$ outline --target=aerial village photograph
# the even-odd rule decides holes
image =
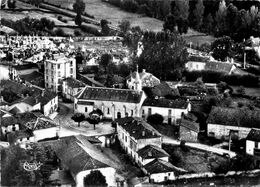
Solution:
[[[0,170],[0,186],[33,187],[47,186],[76,187],[157,187],[236,186],[243,187],[260,186],[260,0],[0,0],[0,138],[1,161]]]

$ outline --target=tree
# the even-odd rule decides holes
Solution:
[[[75,24],[79,26],[81,26],[82,21],[81,16],[83,13],[85,9],[85,2],[84,4],[83,0],[76,0],[76,1],[73,5],[73,9],[76,13],[77,14],[75,18]]]
[[[212,55],[215,59],[223,61],[227,58],[225,57],[233,57],[234,55],[234,41],[228,36],[224,36],[220,38],[219,38],[213,42],[212,46],[211,48],[213,53]]]
[[[106,36],[108,36],[110,32],[110,29],[108,25],[108,21],[104,19],[103,18],[100,22],[101,28],[101,33]]]
[[[185,33],[187,33],[188,28],[188,24],[189,8],[189,0],[175,0],[175,7],[173,11],[173,14],[177,22],[178,28],[178,32],[179,30],[180,34]]]
[[[158,125],[162,124],[164,119],[163,116],[157,113],[154,114],[149,116],[148,115],[147,121],[152,124]]]
[[[110,63],[112,62],[113,56],[111,54],[105,53],[106,54],[102,54],[101,59],[99,65],[103,67],[106,72],[107,72],[107,68]]]
[[[195,26],[198,31],[201,27],[203,22],[204,8],[205,10],[205,8],[203,4],[203,0],[198,0],[197,5],[196,3],[196,7],[193,12],[196,19],[196,24]]]
[[[57,28],[59,29],[55,30],[55,34],[58,36],[62,36],[62,37],[66,36],[66,35],[63,29],[61,28]]]
[[[206,17],[205,19],[204,17],[204,24],[205,32],[206,32],[210,34],[213,32],[213,25],[214,21],[212,16],[210,12]]]
[[[245,88],[243,86],[239,86],[241,87],[237,88],[237,90],[236,90],[238,94],[240,94],[244,95],[245,93]]]
[[[176,24],[176,20],[173,14],[170,13],[169,16],[168,14],[163,25],[163,27],[164,31],[170,30],[168,31],[173,32],[175,31]]]
[[[188,19],[184,19],[181,17],[177,20],[178,30],[180,34],[187,33],[188,31]]]
[[[128,20],[124,20],[120,22],[119,27],[124,34],[132,28],[129,26],[131,26],[129,21]]]
[[[94,129],[95,131],[95,126],[99,123],[103,115],[103,113],[100,109],[96,109],[89,113],[89,117],[88,119],[89,123],[93,124]]]
[[[10,9],[15,9],[16,7],[16,0],[8,0],[7,4]]]
[[[107,186],[105,175],[104,177],[103,174],[98,170],[92,170],[84,179],[84,186]]]
[[[47,156],[46,150],[42,147],[35,144],[31,144],[29,149],[22,149],[17,145],[13,145],[8,148],[1,150],[1,164],[2,162],[1,169],[1,185],[6,186],[49,186],[50,184],[48,180],[52,172],[54,165],[51,165],[49,161],[53,163],[52,161],[57,158],[51,155]],[[43,163],[38,170],[28,171],[24,169],[23,165],[25,161],[31,163],[36,161],[38,163]],[[54,166],[57,167],[57,165]]]
[[[227,9],[226,5],[225,0],[221,0],[219,4],[219,8],[217,12],[216,13],[215,19],[216,21],[216,33],[220,35],[223,35],[225,33],[226,29],[226,13]]]
[[[85,120],[85,115],[82,113],[76,113],[70,118],[76,122],[78,122],[78,127],[80,127],[80,123]]]
[[[235,33],[237,30],[238,25],[236,25],[238,17],[238,10],[236,6],[235,6],[231,3],[230,3],[227,8],[226,14],[226,18],[225,23],[226,21],[226,28],[227,26],[226,30],[228,34],[232,37]]]

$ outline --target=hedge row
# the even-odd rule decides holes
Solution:
[[[186,77],[186,81],[192,82],[197,80],[200,77],[202,77],[203,82],[212,83],[226,82],[227,84],[232,85],[242,85],[248,87],[257,87],[259,84],[259,79],[257,76],[251,75],[239,75],[231,74],[233,75],[228,75],[222,72],[210,71],[194,71],[190,72],[188,71],[184,71],[183,73],[183,77]]]

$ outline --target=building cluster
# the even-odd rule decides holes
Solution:
[[[73,102],[74,113],[83,113],[87,119],[92,111],[99,109],[102,113],[102,119],[111,120],[116,123],[114,135],[104,135],[106,146],[107,136],[111,142],[118,139],[121,146],[135,164],[139,166],[148,178],[150,183],[158,183],[176,179],[177,175],[188,172],[171,164],[169,159],[170,155],[162,148],[163,136],[152,125],[163,125],[150,123],[148,118],[161,116],[163,124],[175,126],[178,130],[178,140],[185,142],[197,142],[199,133],[206,129],[200,128],[200,123],[196,114],[203,111],[202,102],[207,95],[215,95],[219,93],[216,84],[205,84],[198,81],[193,83],[183,82],[163,82],[153,75],[145,70],[139,72],[138,65],[136,71],[130,73],[126,80],[126,89],[108,88],[94,79],[94,76],[78,74],[75,55],[78,50],[71,44],[73,39],[40,37],[36,36],[35,37],[0,37],[0,48],[1,58],[8,61],[10,80],[1,81],[1,102],[0,106],[1,122],[1,141],[20,145],[25,148],[30,142],[41,142],[52,147],[61,163],[61,172],[68,169],[77,186],[83,186],[84,177],[93,169],[98,170],[106,177],[109,186],[114,186],[121,181],[120,176],[116,174],[117,168],[116,163],[109,161],[100,150],[101,142],[97,137],[87,137],[82,135],[63,137],[59,137],[60,129],[60,124],[55,123],[51,118],[58,113],[58,95]],[[260,111],[220,107],[212,107],[206,122],[207,136],[229,141],[246,138],[246,153],[260,157]],[[185,65],[188,71],[214,70],[224,72],[228,74],[236,73],[237,67],[234,62],[222,62],[214,61],[207,55],[199,55],[190,50],[190,61]],[[84,63],[91,66],[96,65],[103,53],[95,49],[87,49],[83,44],[82,51],[86,56]],[[112,61],[116,64],[129,62],[127,52],[118,53],[115,49],[111,49],[108,53],[113,55]],[[84,39],[85,42],[95,45],[102,37]],[[109,44],[111,38],[104,38],[105,44]]]

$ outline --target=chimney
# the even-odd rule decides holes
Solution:
[[[153,130],[152,133],[153,137],[155,134],[155,132]]]
[[[41,95],[43,98],[44,96],[45,90],[42,90]]]
[[[146,73],[146,69],[142,69],[142,72],[145,73]]]
[[[0,102],[3,102],[4,100],[2,95],[0,98]]]
[[[150,157],[152,157],[152,154],[150,150],[148,153],[149,158]]]
[[[145,131],[143,129],[142,134],[142,136],[145,136]]]

